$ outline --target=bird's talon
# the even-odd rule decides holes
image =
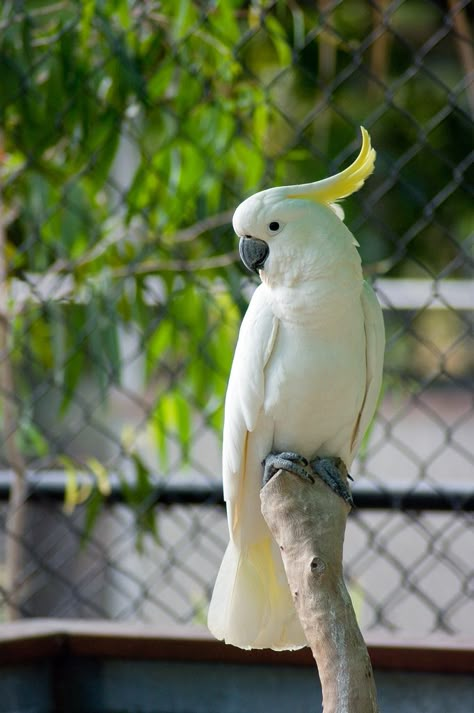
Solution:
[[[280,469],[297,475],[304,479],[314,483],[314,479],[311,473],[307,470],[305,466],[309,465],[309,461],[305,457],[293,452],[284,452],[280,453],[271,453],[263,460],[262,465],[264,466],[263,485],[265,485]]]
[[[317,475],[337,494],[341,497],[353,508],[354,504],[351,492],[345,480],[345,476],[350,478],[344,463],[341,458],[327,457],[316,457],[311,463],[312,470]]]
[[[286,451],[274,455],[278,455],[279,458],[293,462],[299,464],[301,463],[305,468],[309,463],[308,459],[301,455],[295,452],[291,451]]]

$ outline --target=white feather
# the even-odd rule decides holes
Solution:
[[[384,323],[381,309],[374,291],[368,283],[364,282],[362,294],[362,307],[364,315],[364,323],[366,343],[366,389],[362,408],[354,431],[351,448],[351,462],[356,455],[362,440],[372,420],[377,404],[382,382],[385,341],[385,334]]]
[[[246,200],[236,212],[233,223],[237,232],[268,241],[269,255],[260,274],[263,284],[255,291],[240,331],[226,397],[223,454],[224,495],[227,506],[230,540],[219,572],[209,610],[208,625],[217,638],[243,648],[297,648],[307,644],[294,607],[279,552],[260,511],[262,460],[272,451],[293,450],[311,459],[317,455],[340,456],[349,467],[374,410],[380,386],[383,355],[383,322],[379,305],[370,287],[363,282],[360,262],[352,234],[329,207],[302,200],[289,200],[275,188]],[[267,224],[277,219],[283,226],[276,236],[269,238]]]

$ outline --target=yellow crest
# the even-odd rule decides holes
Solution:
[[[316,202],[329,204],[346,197],[360,189],[369,175],[374,171],[376,152],[371,146],[370,136],[365,128],[361,127],[362,139],[362,144],[359,154],[353,163],[341,172],[325,179],[311,183],[288,187],[292,192],[287,195],[288,198],[310,199]]]

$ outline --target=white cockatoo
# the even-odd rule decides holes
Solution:
[[[208,616],[208,625],[215,637],[242,648],[292,649],[307,645],[291,596],[278,547],[261,515],[259,494],[265,469],[266,479],[282,467],[307,477],[308,466],[346,500],[351,501],[346,479],[332,466],[340,458],[349,469],[375,410],[381,384],[384,347],[384,326],[380,307],[371,287],[364,281],[356,241],[343,222],[344,213],[336,202],[358,190],[374,169],[375,154],[367,131],[362,128],[362,147],[356,161],[341,173],[315,183],[271,188],[251,196],[237,208],[232,222],[240,241],[240,254],[247,267],[259,273],[261,283],[253,295],[241,327],[226,395],[223,452],[223,482],[230,538],[216,581]]]

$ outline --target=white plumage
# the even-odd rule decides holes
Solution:
[[[317,456],[341,457],[349,469],[374,412],[381,384],[384,343],[384,328],[380,307],[370,286],[364,282],[355,240],[342,221],[343,211],[332,202],[358,189],[373,169],[375,154],[363,129],[363,144],[358,159],[341,174],[313,184],[269,189],[250,197],[239,206],[232,221],[237,234],[266,242],[269,252],[259,272],[262,282],[255,292],[241,326],[226,397],[223,454],[223,478],[230,539],[216,582],[208,616],[209,629],[218,638],[242,648],[292,649],[307,645],[294,607],[278,549],[261,514],[259,493],[262,481],[262,460],[271,452],[294,451],[311,460]]]

